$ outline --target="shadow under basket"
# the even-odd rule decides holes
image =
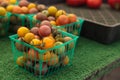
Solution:
[[[71,65],[72,64],[72,60],[74,53],[75,48],[77,39],[78,39],[78,36],[73,35],[63,31],[58,30],[60,31],[57,32],[60,32],[62,36],[63,37],[67,36],[72,38],[72,40],[70,40],[61,44],[48,49],[42,49],[38,48],[37,44],[36,46],[35,46],[28,44],[25,42],[18,40],[18,36],[17,34],[10,36],[11,43],[12,47],[13,57],[14,55],[14,60],[16,64],[19,67],[17,68],[21,68],[26,71],[27,71],[32,74],[41,79],[42,77],[47,76],[55,72],[59,72],[62,69]]]

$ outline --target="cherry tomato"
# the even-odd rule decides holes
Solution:
[[[108,5],[109,3],[110,7],[116,9],[116,10],[120,10],[120,0],[108,0]]]
[[[102,4],[102,0],[87,0],[87,6],[90,8],[94,8],[95,9],[100,8],[100,7]]]
[[[87,0],[66,0],[66,3],[71,6],[80,6],[85,5],[86,1]]]

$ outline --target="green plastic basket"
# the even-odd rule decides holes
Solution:
[[[12,23],[11,23],[12,21],[10,21],[10,23],[13,24],[24,26],[25,24],[25,20],[26,16],[23,14],[14,14],[12,13],[11,17],[14,17],[12,16],[16,17],[16,20],[14,21],[13,19],[13,22],[15,22],[16,21],[16,23]]]
[[[61,26],[53,26],[56,28],[70,33],[78,36],[80,35],[81,29],[84,22],[84,20],[80,18],[77,18],[79,19],[75,22],[70,24],[68,24]]]
[[[0,38],[8,35],[8,31],[10,19],[10,15],[12,14],[8,13],[4,16],[0,16]]]
[[[10,25],[9,32],[14,33],[16,33],[18,28],[22,26],[26,27],[30,29],[31,28],[30,24],[31,26],[31,21],[32,21],[30,17],[31,16],[36,14],[15,14],[11,13],[10,19],[10,23],[9,27]]]
[[[40,80],[43,77],[47,76],[64,68],[71,65],[72,64],[72,60],[74,53],[75,48],[77,39],[78,39],[78,36],[76,36],[72,34],[59,30],[59,34],[60,32],[62,36],[63,37],[67,36],[73,38],[69,41],[64,43],[57,46],[55,46],[52,48],[51,48],[44,50],[39,49],[31,45],[26,43],[19,40],[18,41],[18,36],[17,34],[10,36],[11,43],[12,47],[12,50],[14,58],[15,63],[17,67],[21,68],[26,71],[28,71],[28,72],[33,74],[39,78]],[[32,54],[31,56],[29,55]],[[50,57],[51,54],[51,59]],[[17,65],[16,63],[17,61]]]
[[[35,27],[37,23],[38,23],[42,22],[38,20],[33,18],[35,14],[28,16],[29,22],[28,24],[30,28]]]
[[[33,14],[15,14],[11,13],[12,15],[10,16],[15,16],[17,19],[16,23],[10,23],[13,24],[24,26],[26,25],[27,26],[31,26],[27,24],[30,22],[26,22],[30,20],[29,19],[28,17],[32,15],[35,15]],[[14,20],[13,22],[15,22]]]
[[[14,5],[19,5],[19,1],[21,0],[17,0],[16,4]]]

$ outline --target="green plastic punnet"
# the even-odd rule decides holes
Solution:
[[[62,38],[63,37],[71,37],[72,39],[66,42],[65,42],[62,44],[57,45],[52,48],[46,49],[41,49],[37,48],[32,45],[25,43],[24,41],[18,40],[18,36],[17,34],[10,36],[9,37],[11,41],[12,51],[14,58],[15,63],[18,68],[22,68],[23,70],[27,71],[32,74],[36,76],[40,79],[43,77],[47,76],[55,72],[60,71],[60,70],[69,66],[72,64],[72,60],[74,53],[75,48],[77,39],[78,39],[78,36],[76,36],[72,34],[59,30],[58,32],[61,33]]]
[[[64,25],[60,26],[54,26],[55,28],[68,32],[78,36],[80,35],[81,29],[84,22],[84,20],[80,18],[78,18],[76,22]]]
[[[4,16],[0,16],[0,38],[8,35],[8,31],[9,27],[10,17],[11,13],[8,13]]]
[[[35,14],[32,15],[28,16],[29,20],[29,24],[28,24],[30,27],[31,28],[36,26],[36,24],[42,22],[36,19],[34,19],[34,16]]]
[[[36,15],[34,14],[15,14],[11,13],[12,15],[11,14],[10,25],[11,25],[15,27],[16,26],[24,26],[30,28],[32,27],[30,27],[32,23],[30,22],[32,21],[30,16]]]
[[[13,23],[13,24],[15,24],[15,25],[21,25],[21,26],[24,26],[25,24],[26,15],[23,14],[14,14],[12,13],[12,15],[11,16],[14,16],[16,19],[15,20],[17,20],[16,23]],[[13,22],[14,22],[14,21]],[[11,23],[12,24],[12,23]]]
[[[19,1],[21,0],[17,0],[16,4],[14,5],[19,5]]]

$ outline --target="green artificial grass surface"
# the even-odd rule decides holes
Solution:
[[[86,38],[81,37],[78,41],[75,51],[74,57],[73,60],[73,65],[69,67],[64,69],[61,71],[57,72],[52,75],[50,75],[42,80],[82,80],[86,77],[90,75],[92,75],[90,74],[98,69],[100,69],[114,61],[120,58],[120,52],[119,54],[120,46],[120,41],[112,44],[110,45],[106,45],[100,44],[94,41],[86,39]],[[15,67],[15,63],[14,62],[12,53],[11,49],[11,45],[9,39],[7,38],[2,38],[4,39],[0,39],[0,80],[36,80],[38,79],[27,72],[18,68]]]

